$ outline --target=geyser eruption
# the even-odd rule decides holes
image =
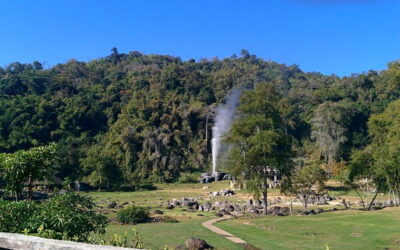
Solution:
[[[230,129],[235,116],[235,112],[238,104],[241,91],[237,89],[233,89],[235,90],[230,91],[227,97],[225,104],[220,104],[216,109],[215,122],[212,128],[212,137],[213,135],[212,142],[212,175],[214,176],[217,171],[216,171],[218,155],[221,145],[221,139],[225,134],[229,132]]]

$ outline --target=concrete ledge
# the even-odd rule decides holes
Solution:
[[[109,246],[95,245],[90,244],[67,241],[48,239],[32,236],[28,236],[20,234],[8,233],[0,233],[0,249],[10,249],[33,250],[119,250],[134,249],[132,248],[126,248]]]

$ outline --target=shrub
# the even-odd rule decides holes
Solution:
[[[188,172],[182,172],[184,173],[180,173],[180,176],[178,180],[179,183],[198,183],[200,178],[201,173],[197,172],[192,173]]]
[[[141,207],[137,207],[133,206],[120,210],[117,214],[117,221],[123,224],[135,224],[139,223],[148,222],[150,218],[147,210]]]
[[[66,194],[56,195],[47,202],[42,205],[42,211],[38,217],[44,232],[51,229],[52,233],[49,238],[62,239],[78,241],[87,241],[91,232],[105,233],[107,222],[107,218],[104,216],[95,212],[95,204],[91,197],[82,196],[75,193],[68,193]]]
[[[10,201],[0,201],[0,232],[35,234],[42,237],[86,242],[89,238],[91,232],[105,233],[107,222],[107,218],[104,216],[95,212],[95,205],[91,198],[72,193],[66,193],[68,194],[58,195],[41,204],[37,204],[33,202],[27,201],[14,202]]]
[[[32,202],[24,201],[17,202],[5,201],[0,201],[0,232],[5,232],[18,233],[36,231],[37,226],[37,221],[35,219],[40,210],[40,206]]]

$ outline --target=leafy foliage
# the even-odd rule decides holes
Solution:
[[[132,206],[119,210],[117,214],[117,221],[118,221],[123,224],[136,224],[145,222],[149,221],[149,214],[147,210],[141,207]]]
[[[0,168],[4,171],[3,175],[7,185],[7,189],[14,195],[17,197],[22,194],[23,184],[28,182],[28,198],[31,199],[32,195],[32,183],[36,180],[40,181],[50,177],[56,166],[57,160],[56,147],[55,143],[50,145],[32,148],[29,150],[20,150],[11,154],[0,154]]]
[[[27,230],[30,231],[35,231],[34,228],[36,229],[38,225],[37,217],[39,213],[40,209],[39,205],[33,202],[25,201],[13,202],[0,200],[0,231],[3,232],[21,233]]]
[[[301,202],[303,203],[303,208],[305,212],[307,207],[310,202],[310,197],[320,194],[324,187],[327,180],[327,175],[325,171],[321,167],[321,162],[313,160],[309,160],[304,166],[298,168],[294,173],[291,179],[291,185],[288,191],[293,194],[299,197]]]
[[[36,234],[42,237],[67,240],[79,241],[86,242],[92,232],[105,233],[108,218],[95,212],[95,205],[91,198],[79,195],[75,193],[67,193],[69,194],[58,195],[43,203],[39,204],[29,201],[22,201],[16,202],[0,201],[0,230],[4,232]]]
[[[234,123],[230,133],[226,141],[232,145],[231,154],[232,163],[231,166],[232,173],[247,182],[246,187],[259,197],[261,192],[264,202],[264,212],[266,215],[267,191],[268,185],[267,178],[270,177],[272,168],[279,170],[282,175],[286,175],[290,173],[291,139],[287,132],[289,127],[284,119],[285,109],[284,105],[279,101],[279,97],[275,90],[273,85],[268,84],[258,86],[255,90],[245,92],[242,97],[238,113],[238,118]]]
[[[302,72],[297,65],[287,66],[258,58],[244,49],[240,55],[222,59],[184,60],[176,57],[157,55],[145,55],[136,51],[124,55],[114,48],[109,56],[86,62],[74,60],[45,69],[37,61],[31,64],[13,63],[0,70],[0,152],[11,153],[56,142],[59,147],[61,161],[57,177],[84,180],[101,189],[116,189],[123,186],[135,186],[144,180],[159,181],[176,181],[186,173],[208,170],[210,166],[210,141],[214,107],[223,100],[228,91],[233,88],[251,89],[273,83],[279,96],[276,100],[287,104],[284,119],[289,125],[286,132],[294,136],[293,147],[298,156],[305,156],[318,149],[327,163],[328,170],[338,162],[349,162],[352,150],[365,148],[370,142],[367,123],[370,116],[381,112],[400,96],[400,62],[393,62],[382,72],[371,71],[346,77],[328,76],[317,73]],[[257,140],[273,135],[260,134]]]

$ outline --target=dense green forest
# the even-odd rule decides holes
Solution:
[[[224,101],[224,97],[232,88],[251,89],[267,84],[275,86],[281,102],[285,103],[288,128],[293,136],[293,151],[299,159],[317,150],[336,176],[340,176],[350,160],[353,152],[366,148],[371,142],[368,130],[368,121],[372,115],[382,113],[388,105],[400,97],[400,62],[389,63],[388,69],[380,72],[374,71],[343,77],[304,72],[296,65],[288,66],[261,59],[245,50],[236,55],[221,60],[217,58],[185,61],[177,57],[158,55],[145,55],[136,51],[125,54],[120,53],[114,48],[109,56],[88,62],[72,60],[45,70],[38,61],[31,64],[12,63],[0,70],[0,152],[8,153],[56,142],[61,159],[56,175],[65,180],[80,180],[97,187],[116,188],[133,185],[144,180],[156,182],[182,180],[194,172],[209,171],[211,167],[211,129],[216,105]]]

